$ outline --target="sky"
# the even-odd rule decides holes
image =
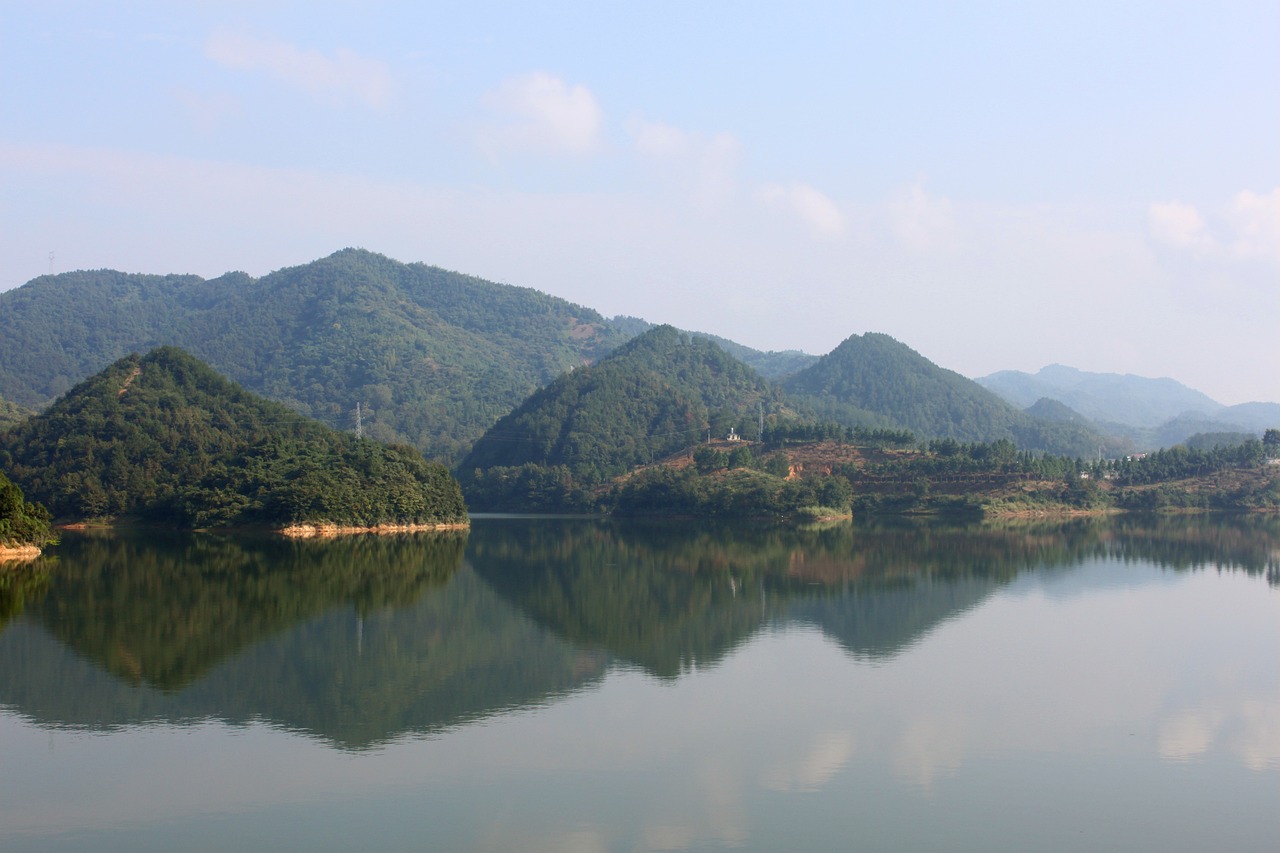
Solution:
[[[886,332],[940,365],[971,377],[1060,363],[1090,371],[1174,378],[1226,404],[1280,400],[1280,2],[852,2],[724,3],[86,2],[0,0],[0,291],[52,272],[105,268],[141,273],[264,274],[354,247],[543,291],[598,310],[720,335],[759,349],[826,353],[852,334]]]

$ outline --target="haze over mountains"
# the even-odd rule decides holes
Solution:
[[[259,279],[232,272],[211,280],[189,275],[151,276],[103,270],[44,276],[0,295],[0,399],[30,410],[45,406],[71,386],[125,355],[163,345],[179,345],[237,383],[337,428],[352,429],[358,416],[366,436],[412,444],[429,457],[454,466],[495,423],[569,371],[595,363],[652,326],[646,319],[604,317],[594,310],[526,288],[499,284],[417,263],[407,265],[368,251],[347,249],[311,263],[276,271]],[[984,442],[1008,437],[1026,448],[1076,456],[1177,442],[1194,432],[1257,431],[1280,422],[1280,405],[1223,406],[1170,380],[1145,380],[1050,368],[1034,376],[1005,372],[975,382],[938,366],[886,335],[853,336],[823,358],[795,351],[766,353],[697,332],[752,370],[746,385],[778,381],[789,411],[848,424],[912,429],[920,436]],[[679,368],[650,380],[682,392]],[[775,394],[759,390],[733,405],[759,408],[760,395]],[[22,408],[0,406],[9,422],[23,416]]]
[[[1016,371],[1003,371],[979,378],[977,382],[1020,408],[1030,409],[1043,400],[1057,401],[1108,434],[1126,436],[1143,448],[1176,444],[1197,433],[1256,433],[1280,423],[1280,402],[1256,402],[1226,406],[1170,378],[1147,378],[1130,375],[1092,373],[1061,365],[1050,365],[1033,374]]]

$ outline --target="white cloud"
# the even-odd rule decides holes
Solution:
[[[918,251],[939,251],[954,250],[960,246],[958,229],[952,204],[947,198],[930,195],[924,188],[924,177],[919,177],[915,183],[896,194],[888,209],[890,227],[897,240],[906,248]]]
[[[848,764],[855,751],[855,739],[850,731],[833,731],[820,735],[808,753],[791,761],[770,767],[762,776],[761,783],[767,789],[781,791],[816,791],[823,787],[842,769]]]
[[[829,197],[808,184],[795,182],[787,184],[770,184],[762,186],[758,192],[758,197],[766,203],[785,210],[797,216],[819,234],[828,237],[841,236],[845,230],[845,219],[837,206]]]
[[[1235,231],[1235,238],[1231,245],[1232,252],[1242,258],[1261,258],[1280,263],[1280,186],[1268,194],[1260,195],[1247,190],[1238,193],[1233,201],[1227,216]]]
[[[1154,253],[1151,233],[1125,215],[1101,226],[1095,207],[997,206],[933,199],[916,187],[876,204],[841,203],[847,233],[840,239],[814,240],[802,227],[778,228],[779,213],[749,198],[737,205],[731,180],[725,202],[709,209],[690,202],[687,182],[665,191],[569,193],[460,189],[313,170],[278,168],[105,149],[13,144],[0,139],[0,182],[13,190],[1,199],[0,290],[49,271],[48,252],[56,248],[58,270],[109,267],[138,272],[219,274],[236,267],[257,275],[354,245],[543,290],[604,312],[628,314],[713,332],[759,348],[825,352],[856,331],[886,331],[945,367],[973,376],[1011,367],[1030,370],[1055,361],[1091,370],[1174,377],[1227,403],[1275,399],[1273,319],[1280,309],[1274,266],[1256,260],[1213,271],[1177,252]],[[723,180],[730,180],[735,142],[667,131],[649,136],[655,152],[690,147],[673,176],[691,178],[678,169],[712,161]],[[902,213],[942,209],[942,231],[963,247],[955,252],[919,251],[902,242]],[[1231,370],[1185,340],[1232,339]],[[821,311],[797,310],[796,289]],[[1241,298],[1223,299],[1222,278]],[[1245,203],[1241,214],[1266,222]]]
[[[662,122],[633,118],[627,124],[637,154],[648,164],[685,189],[700,208],[709,209],[721,205],[733,195],[736,185],[736,174],[741,158],[741,147],[736,137],[726,132],[709,135],[687,131]]]
[[[504,118],[501,123],[487,127],[481,134],[480,145],[492,154],[513,150],[532,150],[553,153],[588,154],[598,148],[603,120],[603,113],[593,94],[583,85],[570,86],[558,77],[545,72],[536,72],[508,79],[495,91],[486,96],[485,103]]]
[[[1150,204],[1148,216],[1151,233],[1159,241],[1173,247],[1196,252],[1212,252],[1218,249],[1217,243],[1207,231],[1205,221],[1196,208],[1188,204],[1176,202]]]
[[[649,121],[633,117],[628,123],[628,129],[633,139],[636,150],[643,156],[652,160],[669,162],[689,159],[695,150],[696,142],[689,132],[660,121]]]
[[[255,38],[224,28],[213,32],[205,46],[205,56],[223,67],[243,71],[262,71],[290,85],[303,89],[319,100],[344,100],[353,98],[371,107],[384,108],[391,102],[392,82],[390,70],[385,63],[363,57],[346,48],[338,48],[331,57],[316,50],[307,50],[285,41]]]
[[[1237,193],[1228,206],[1211,222],[1193,205],[1177,201],[1150,204],[1148,218],[1151,235],[1157,241],[1173,248],[1188,251],[1200,257],[1224,260],[1262,260],[1280,264],[1280,186],[1266,195],[1247,190]]]

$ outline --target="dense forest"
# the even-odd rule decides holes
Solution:
[[[855,426],[886,425],[909,429],[924,437],[950,438],[962,441],[993,441],[1006,438],[1031,451],[1087,457],[1114,443],[1078,422],[1035,418],[1017,409],[969,379],[935,365],[915,351],[885,334],[853,335],[813,365],[784,380],[782,384],[797,406],[805,406],[818,418]]]
[[[1197,433],[1216,433],[1190,449],[1211,451],[1215,442],[1239,443],[1258,434],[1217,425],[1205,416],[1187,413],[1153,430],[1125,432],[1044,395],[1024,411],[884,334],[854,335],[821,359],[798,351],[763,353],[718,337],[661,326],[633,317],[604,318],[599,312],[525,288],[491,282],[421,264],[404,264],[364,250],[347,249],[320,260],[257,278],[233,272],[211,280],[189,275],[150,276],[99,270],[44,276],[0,295],[0,432],[28,429],[22,422],[75,384],[125,355],[163,345],[179,345],[240,385],[339,431],[361,431],[378,442],[410,446],[457,471],[472,499],[483,509],[585,509],[605,507],[613,478],[659,462],[703,440],[734,434],[753,441],[766,433],[825,424],[859,432],[910,433],[922,448],[934,439],[978,445],[1010,441],[1019,452],[1073,460],[1124,459],[1148,441],[1168,445]],[[65,479],[56,512],[116,515],[124,504],[118,495],[147,491],[139,482],[122,488],[118,469],[106,481]],[[1014,383],[1021,394],[1048,387],[1045,382],[1085,384],[1079,371],[1062,368]],[[1150,380],[1153,406],[1206,398],[1179,386],[1170,397],[1166,380]],[[243,490],[258,473],[207,486],[198,503]],[[356,486],[325,483],[344,506],[360,498]],[[771,472],[763,457],[748,463],[738,458],[724,470]],[[237,515],[237,499],[223,510],[200,510],[206,521]],[[194,518],[168,495],[162,517]],[[1233,408],[1264,419],[1275,403]],[[1139,387],[1114,378],[1090,382],[1110,389]],[[758,487],[752,476],[737,473],[719,479]],[[795,488],[777,488],[778,499],[791,503]],[[675,474],[643,474],[657,482]]]
[[[566,494],[599,485],[638,466],[653,463],[710,435],[721,436],[734,429],[754,438],[762,416],[774,419],[781,404],[777,389],[710,341],[682,333],[669,326],[658,326],[627,343],[596,364],[570,372],[534,394],[484,434],[458,468],[472,502],[493,509],[508,506],[513,495],[526,495],[539,471],[550,472]]]
[[[282,269],[258,279],[236,272],[209,280],[189,275],[155,276],[96,270],[41,277],[0,295],[0,397],[25,407],[40,407],[122,356],[164,345],[180,346],[239,384],[338,429],[350,429],[359,403],[365,434],[384,441],[411,444],[433,459],[454,465],[484,431],[534,391],[566,371],[594,361],[649,326],[633,318],[606,319],[594,310],[527,288],[496,283],[422,264],[404,264],[368,251],[348,249],[306,265]],[[775,362],[774,355],[740,347],[740,357]],[[782,365],[804,354],[778,354]]]
[[[439,463],[427,462],[414,448],[387,445],[334,430],[240,388],[182,350],[165,347],[144,356],[129,355],[74,388],[45,411],[0,435],[0,467],[35,500],[45,504],[57,518],[121,517],[184,527],[195,527],[323,521],[356,525],[458,522],[467,515],[457,483]]]
[[[0,398],[0,432],[34,414],[31,410]]]
[[[27,500],[20,489],[0,472],[0,548],[30,546],[41,548],[54,541],[56,537],[50,525],[51,516],[45,507]]]
[[[0,396],[26,406],[41,406],[122,356],[166,344],[181,346],[239,384],[339,429],[352,427],[355,407],[361,403],[365,433],[379,439],[413,444],[430,457],[453,463],[485,429],[535,389],[571,367],[593,360],[626,339],[595,311],[529,289],[498,284],[420,264],[402,264],[371,252],[346,250],[310,264],[283,269],[257,280],[236,272],[209,281],[193,276],[147,276],[102,270],[43,277],[0,295]]]
[[[348,249],[308,264],[282,269],[258,279],[236,272],[209,280],[189,275],[139,275],[103,270],[40,277],[0,296],[0,399],[36,409],[122,356],[164,345],[179,345],[241,385],[341,430],[353,427],[358,405],[365,434],[380,440],[413,444],[429,458],[456,466],[486,429],[565,372],[596,362],[623,343],[655,327],[633,316],[607,319],[594,310],[526,288],[500,284],[422,264],[404,264],[367,251]],[[932,364],[883,334],[854,337],[823,359],[796,351],[764,353],[703,332],[685,334],[713,343],[769,380],[782,380],[811,417],[857,426],[911,429],[924,436],[986,441],[1009,437],[1028,449],[1079,454],[1102,443],[1081,424],[1050,424],[1021,413],[972,382]]]

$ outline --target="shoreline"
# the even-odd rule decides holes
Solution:
[[[32,545],[18,546],[0,545],[0,563],[13,561],[14,562],[29,561],[41,555],[42,549]]]
[[[386,535],[410,533],[452,531],[469,529],[469,521],[422,524],[382,524],[370,526],[346,526],[325,522],[302,524],[295,524],[273,531],[283,536],[296,539],[327,538],[350,535]]]

